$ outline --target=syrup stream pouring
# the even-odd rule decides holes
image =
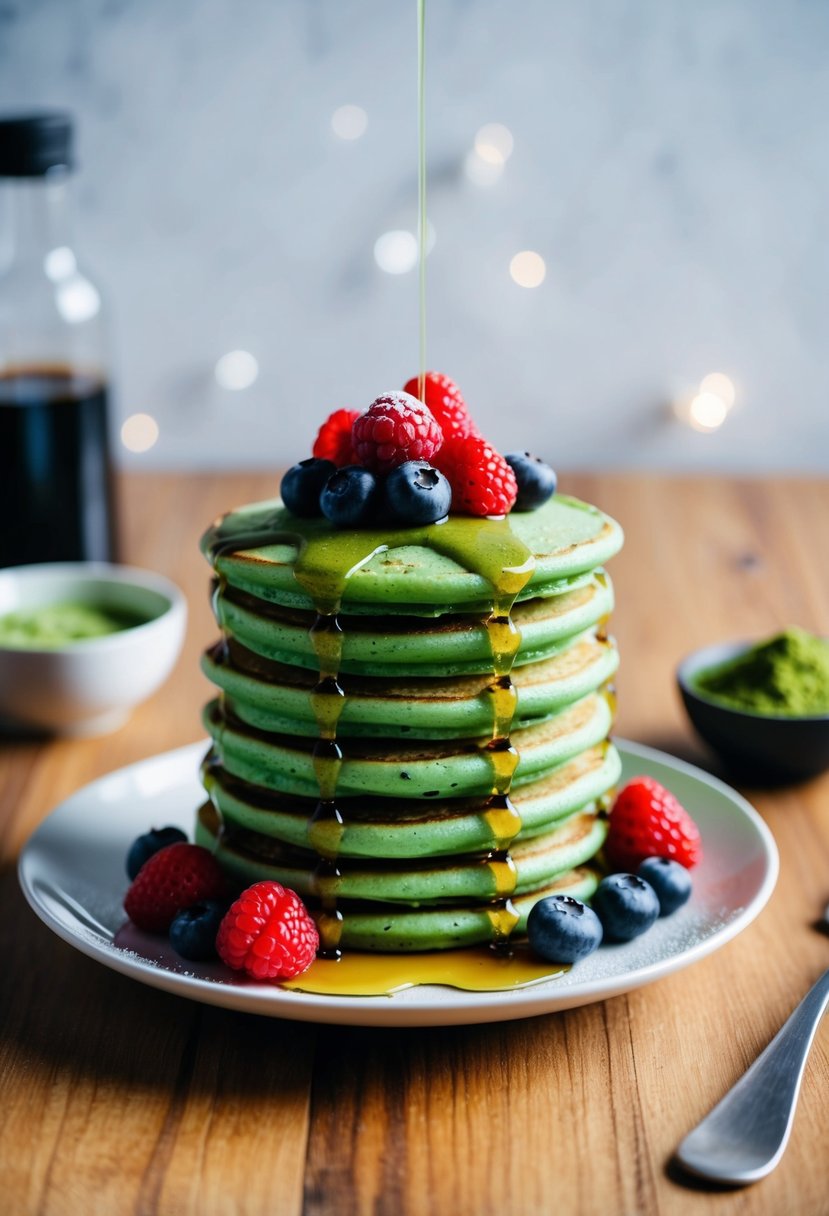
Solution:
[[[676,1152],[676,1161],[693,1175],[710,1181],[738,1186],[755,1182],[769,1174],[780,1161],[789,1139],[806,1061],[819,1024],[829,1004],[829,973],[828,969],[817,981],[757,1060],[715,1108],[682,1142]],[[829,928],[829,909],[828,905],[823,914],[822,927]]]

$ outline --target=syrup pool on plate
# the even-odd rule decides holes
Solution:
[[[283,983],[282,987],[327,996],[369,996],[386,995],[419,985],[441,985],[472,992],[503,991],[525,986],[560,976],[569,970],[569,966],[545,962],[532,956],[526,943],[517,943],[509,954],[491,947],[479,947],[408,955],[402,954],[385,955],[348,951],[338,960],[317,959],[303,975]]]

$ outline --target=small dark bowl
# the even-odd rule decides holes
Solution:
[[[739,710],[701,694],[691,685],[695,676],[738,657],[757,644],[743,641],[713,645],[695,652],[684,659],[677,670],[677,682],[689,718],[701,737],[748,783],[800,781],[817,775],[829,767],[829,713],[804,717],[774,716]]]

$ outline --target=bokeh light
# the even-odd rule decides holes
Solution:
[[[44,259],[44,269],[48,278],[54,282],[62,280],[74,274],[78,268],[74,252],[68,246],[59,246],[49,250]]]
[[[418,242],[413,233],[405,230],[392,230],[381,235],[374,244],[374,257],[377,264],[386,273],[398,275],[411,271],[417,263],[418,251]]]
[[[489,123],[481,127],[475,136],[474,147],[477,156],[482,160],[491,164],[503,166],[512,154],[514,143],[512,134],[507,127],[499,123]]]
[[[368,123],[368,117],[366,112],[362,107],[352,104],[345,104],[335,110],[331,119],[331,127],[335,135],[342,140],[351,141],[357,140],[365,133]]]
[[[251,386],[257,379],[259,372],[258,362],[253,354],[244,350],[232,350],[221,357],[217,362],[214,369],[214,376],[220,387],[233,391],[243,390]]]
[[[535,251],[526,250],[515,254],[511,260],[509,270],[513,281],[520,286],[526,288],[535,288],[541,285],[546,276],[546,267],[543,257]]]
[[[101,299],[97,288],[78,272],[56,281],[55,303],[59,313],[68,324],[79,324],[92,319],[100,311]]]
[[[700,383],[699,389],[700,393],[710,393],[720,398],[729,409],[734,404],[736,395],[735,385],[728,375],[720,372],[712,372],[705,376]]]
[[[688,407],[688,421],[693,428],[702,432],[711,432],[720,428],[728,416],[729,407],[721,397],[711,392],[701,392],[692,398]]]
[[[121,428],[121,439],[124,446],[130,451],[136,453],[142,453],[153,447],[159,438],[159,428],[155,418],[145,413],[138,413],[127,418]]]
[[[418,240],[414,233],[407,230],[392,230],[381,235],[376,241],[374,247],[374,257],[378,267],[387,273],[397,275],[409,272],[418,264]],[[434,227],[429,223],[427,229],[426,254],[430,253],[435,244],[436,234]]]

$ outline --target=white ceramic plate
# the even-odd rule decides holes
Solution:
[[[57,807],[27,843],[20,860],[19,874],[24,893],[35,912],[55,933],[82,952],[141,982],[206,1003],[270,1016],[338,1024],[399,1026],[465,1024],[517,1019],[583,1005],[635,989],[689,965],[720,948],[750,924],[769,899],[778,873],[778,855],[772,836],[760,817],[740,795],[708,774],[663,753],[617,739],[626,778],[647,772],[670,788],[698,822],[703,840],[705,859],[695,870],[691,902],[631,943],[603,947],[560,977],[508,992],[474,993],[439,986],[417,987],[381,997],[331,997],[293,991],[237,977],[222,965],[185,962],[161,939],[141,933],[125,921],[122,902],[128,884],[123,863],[131,840],[154,825],[176,824],[189,832],[203,793],[196,774],[207,744],[193,745],[131,765],[87,785]]]

